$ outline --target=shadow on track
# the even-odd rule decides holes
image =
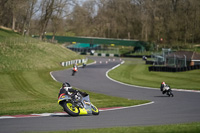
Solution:
[[[170,97],[166,95],[162,95],[164,96],[153,96],[156,97]]]

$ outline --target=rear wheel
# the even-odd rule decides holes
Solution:
[[[94,115],[99,115],[99,111],[97,107],[92,104],[91,103],[92,113]]]
[[[67,102],[65,101],[61,103],[61,105],[66,113],[67,113],[72,116],[78,116],[80,112],[80,111],[77,107],[73,107],[71,102]]]
[[[76,71],[72,71],[72,76],[74,76],[75,72]]]

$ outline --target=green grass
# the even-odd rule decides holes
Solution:
[[[0,63],[1,61],[0,68],[0,72],[22,70],[33,70],[48,69],[60,67],[60,62],[75,59],[77,59],[84,58],[67,49],[62,47],[61,45],[56,44],[52,44],[38,41],[37,43],[31,42],[31,41],[27,43],[22,41],[24,40],[23,36],[22,38],[13,38],[12,37],[12,42],[8,41],[9,42],[2,42],[0,45]],[[15,44],[13,41],[16,40]]]
[[[198,123],[180,124],[169,125],[155,126],[147,126],[129,127],[120,127],[106,128],[88,129],[83,129],[67,131],[62,131],[44,132],[41,133],[199,133],[200,131],[200,124],[198,121]]]
[[[134,59],[130,60],[126,60],[124,64],[117,68],[109,72],[109,76],[114,79],[125,83],[134,85],[150,87],[159,88],[161,83],[161,82],[165,81],[168,84],[173,88],[181,89],[196,90],[200,90],[200,86],[199,85],[200,81],[199,74],[200,76],[200,72],[199,70],[195,70],[184,72],[179,72],[175,73],[171,72],[149,72],[148,69],[148,65],[145,65],[144,61],[143,61],[140,59]]]
[[[76,59],[85,58],[59,45],[42,42],[38,40],[27,37],[23,37],[13,31],[9,31],[0,29],[0,85],[1,83],[0,92],[0,115],[23,114],[33,113],[48,112],[48,111],[52,112],[59,109],[56,105],[57,99],[58,89],[60,86],[60,84],[52,80],[49,73],[50,71],[55,70],[64,69],[64,67],[61,67],[60,62],[65,61]]]
[[[44,42],[28,37],[22,37],[17,33],[10,31],[2,30],[1,28],[0,33],[0,93],[0,115],[8,115],[25,114],[36,113],[53,112],[62,111],[62,109],[57,103],[57,99],[60,86],[61,88],[61,83],[56,82],[51,78],[50,73],[52,71],[66,69],[72,67],[61,67],[60,62],[72,60],[77,59],[86,58],[83,56],[81,56],[67,49],[59,44],[52,44]],[[92,102],[99,108],[103,107],[120,106],[124,106],[135,105],[148,102],[149,101],[128,100],[128,99],[112,97],[88,92],[91,96]]]
[[[0,28],[0,38],[1,40],[0,41],[4,39],[6,37],[20,37],[20,34],[12,31],[13,30],[7,30]]]
[[[12,73],[2,74],[1,73],[0,84],[2,85],[0,89],[0,115],[7,115],[26,114],[35,113],[54,112],[58,112],[62,111],[62,108],[58,105],[57,100],[59,89],[61,87],[61,83],[56,82],[50,77],[49,70],[42,70],[38,71],[20,71]],[[140,100],[129,100],[129,99],[113,97],[96,93],[90,92],[87,93],[90,94],[91,101],[93,102],[94,106],[95,105],[99,108],[106,107],[127,106],[136,105],[148,102],[150,101]]]

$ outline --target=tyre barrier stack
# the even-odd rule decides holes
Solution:
[[[180,72],[193,70],[200,69],[200,65],[194,65],[194,66],[180,67],[174,67],[160,66],[151,66],[149,67],[149,71],[153,71],[166,72]]]
[[[64,62],[59,63],[62,65],[60,66],[69,66],[74,64],[78,64],[87,62],[88,61],[87,57],[86,59],[78,59]]]
[[[120,55],[119,54],[115,54],[103,53],[93,53],[95,54],[90,54],[96,56],[109,57],[120,57]]]

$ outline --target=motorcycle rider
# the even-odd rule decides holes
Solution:
[[[58,97],[62,94],[71,96],[74,100],[77,93],[78,92],[83,96],[85,96],[83,97],[87,96],[87,93],[86,92],[82,92],[78,90],[73,89],[71,86],[68,82],[64,82],[62,85],[62,88],[61,86],[60,91]]]
[[[162,82],[160,88],[160,89],[164,95],[167,91],[166,89],[165,91],[165,87],[171,87],[164,82]]]
[[[74,73],[78,71],[78,67],[76,63],[73,65],[72,72],[72,76],[73,76],[76,74]]]
[[[84,68],[86,65],[86,61],[83,61],[83,63],[82,67]]]
[[[78,67],[76,63],[73,65],[73,70],[74,70],[78,71]]]

